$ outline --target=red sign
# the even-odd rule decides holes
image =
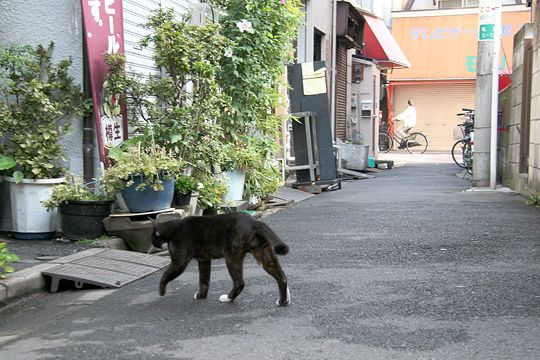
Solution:
[[[94,116],[96,125],[100,159],[107,166],[107,149],[121,144],[127,137],[127,119],[125,113],[118,104],[115,97],[106,100],[103,95],[103,85],[107,72],[107,67],[105,63],[105,53],[115,54],[124,52],[123,11],[121,0],[81,0],[86,45],[92,95]]]

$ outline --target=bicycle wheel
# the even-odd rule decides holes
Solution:
[[[463,160],[464,148],[464,144],[466,143],[462,140],[457,140],[452,147],[452,151],[451,152],[453,161],[460,167],[462,168],[466,168],[466,167]]]
[[[463,148],[462,157],[463,157],[464,165],[465,168],[469,174],[472,174],[473,158],[473,153],[472,146],[471,142],[466,142]]]
[[[428,146],[428,142],[427,137],[423,134],[419,132],[415,132],[408,135],[406,139],[406,146],[409,153],[414,154],[422,154],[426,151]]]
[[[379,151],[385,153],[389,152],[392,149],[393,145],[393,141],[391,137],[386,133],[379,133]]]

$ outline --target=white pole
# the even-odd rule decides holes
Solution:
[[[331,77],[330,102],[331,100],[330,110],[331,126],[332,138],[333,142],[336,139],[335,134],[335,122],[336,120],[335,115],[336,99],[335,101],[336,91],[336,50],[337,46],[336,42],[337,38],[336,32],[337,24],[337,0],[332,0],[332,46],[331,50],[332,54],[331,73]]]
[[[499,72],[499,60],[501,31],[501,16],[502,0],[495,0],[493,3],[493,7],[497,9],[495,15],[494,37],[493,42],[492,82],[491,101],[491,107],[490,158],[490,190],[496,190],[497,150],[498,111],[498,94]]]

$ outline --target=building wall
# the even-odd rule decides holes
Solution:
[[[539,0],[535,0],[535,19],[533,46],[533,69],[531,95],[531,115],[529,159],[529,170],[528,187],[533,191],[540,191],[540,20],[540,11]]]
[[[519,175],[520,171],[521,133],[521,123],[522,115],[525,110],[522,103],[523,99],[524,76],[528,76],[528,71],[524,69],[525,40],[532,37],[533,24],[526,24],[514,37],[512,84],[511,88],[500,94],[499,99],[500,103],[499,107],[503,112],[500,127],[505,130],[499,133],[499,175],[504,185],[520,191],[524,191],[522,181],[523,176]]]
[[[313,61],[313,42],[315,28],[325,35],[323,40],[322,59],[326,61],[329,67],[331,63],[332,35],[332,2],[324,0],[307,0],[305,7],[305,12],[304,25],[300,27],[298,36],[297,55],[297,63]]]
[[[50,0],[32,1],[30,5],[28,0],[11,0],[0,2],[0,43],[5,45],[10,44],[27,44],[31,45],[44,44],[54,41],[55,47],[53,62],[69,57],[74,61],[69,73],[75,78],[76,83],[83,84],[83,59],[81,6],[80,1],[68,0]],[[75,173],[82,173],[82,118],[72,116],[71,132],[60,140],[65,148],[66,158],[68,162],[65,166]]]

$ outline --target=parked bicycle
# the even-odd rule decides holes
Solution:
[[[474,110],[463,108],[463,112],[456,115],[465,118],[462,124],[457,125],[461,128],[462,138],[458,140],[453,144],[451,153],[454,161],[457,165],[467,170],[472,175],[473,154],[474,148]]]
[[[411,132],[408,130],[405,131],[406,135],[402,137],[397,134],[389,128],[379,132],[379,151],[384,153],[388,152],[394,148],[394,144],[398,144],[396,149],[407,149],[408,152],[412,154],[422,154],[427,150],[428,144],[428,140],[426,135],[419,131],[415,131]]]

